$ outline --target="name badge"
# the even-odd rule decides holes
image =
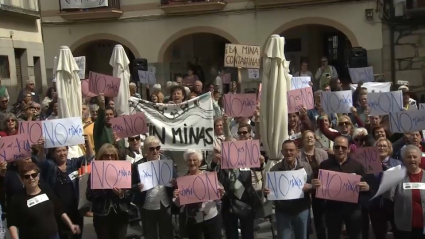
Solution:
[[[28,208],[29,208],[45,201],[48,201],[49,199],[47,195],[46,194],[42,194],[40,195],[39,195],[35,197],[28,200],[27,199],[27,204]]]
[[[35,93],[33,92],[31,92],[31,95],[35,95]]]
[[[251,171],[251,169],[249,168],[241,168],[238,170],[243,171]]]
[[[403,183],[403,189],[406,190],[410,190],[414,189],[425,190],[425,183]]]
[[[425,152],[423,152],[422,155],[422,157],[425,157]]]
[[[75,171],[73,172],[68,175],[71,181],[75,180],[77,177],[78,179],[79,173],[78,171]]]

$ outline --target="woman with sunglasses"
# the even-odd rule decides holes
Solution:
[[[161,148],[159,139],[154,136],[148,136],[144,142],[145,157],[132,165],[132,177],[133,191],[135,195],[133,201],[139,208],[142,220],[144,238],[149,239],[162,239],[173,238],[173,231],[171,211],[173,192],[176,185],[175,180],[171,181],[172,187],[167,187],[160,185],[157,186],[148,190],[142,191],[144,187],[143,183],[141,183],[138,171],[138,165],[147,162],[157,160],[170,160],[160,153]],[[174,179],[177,177],[177,171],[174,166],[172,174]]]
[[[35,163],[25,163],[20,165],[19,173],[25,189],[25,193],[22,195],[17,195],[12,201],[8,211],[8,226],[12,239],[59,239],[58,228],[56,220],[57,217],[63,220],[73,234],[77,234],[81,233],[78,225],[74,225],[70,218],[68,216],[63,210],[60,199],[51,191],[49,187],[39,187],[40,172]]]
[[[297,139],[300,139],[302,134],[305,130],[312,130],[312,125],[310,120],[307,116],[307,110],[303,107],[296,113],[289,113],[288,116],[288,126],[289,138],[292,140],[296,140],[298,145],[298,143]]]
[[[144,155],[143,154],[142,150],[141,135],[135,135],[131,137],[128,137],[128,141],[129,147],[125,150],[126,152],[127,160],[132,162],[132,164],[142,159]]]
[[[12,135],[17,135],[18,133],[18,122],[17,118],[14,114],[10,113],[7,113],[4,117],[2,122],[1,125],[0,137],[4,137]]]
[[[128,212],[132,209],[130,204],[132,197],[131,190],[121,189],[117,188],[111,189],[91,189],[91,181],[89,177],[87,184],[86,196],[88,201],[92,202],[93,224],[98,239],[126,239],[127,230],[129,223],[129,216]],[[118,151],[114,145],[105,143],[100,148],[96,154],[96,160],[101,160],[105,161],[110,160],[119,160]]]
[[[79,198],[79,169],[90,163],[94,154],[90,146],[86,135],[85,137],[86,155],[76,158],[68,159],[68,146],[62,147],[50,148],[47,156],[48,160],[44,157],[38,157],[38,164],[41,170],[41,176],[46,183],[50,186],[53,191],[59,198],[62,202],[63,209],[72,220],[72,221],[80,226],[81,231],[83,230],[84,220],[78,209]],[[60,230],[60,239],[81,239],[82,234],[71,236],[65,224],[58,221],[58,226]]]

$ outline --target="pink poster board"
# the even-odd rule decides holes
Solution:
[[[103,93],[105,97],[117,97],[119,92],[120,84],[121,79],[111,76],[97,73],[93,72],[89,72],[89,91],[95,94],[96,95],[100,95],[98,94]]]
[[[31,156],[31,145],[28,134],[17,134],[19,135],[15,135],[6,137],[1,137],[0,140],[0,162],[5,162],[3,161],[11,162],[15,160],[20,159]]]
[[[142,112],[132,115],[125,115],[111,119],[111,126],[113,131],[116,132],[117,136],[122,139],[124,138],[133,136],[147,133],[148,132],[147,121],[145,116],[143,112]]]
[[[94,97],[97,95],[89,91],[89,80],[87,79],[83,79],[85,80],[81,80],[81,86],[82,96],[85,97]]]
[[[260,159],[260,145],[259,140],[239,140],[237,141],[226,141],[222,142],[222,147],[221,154],[222,158],[221,163],[221,168],[224,169],[247,168],[258,168],[261,166]]]
[[[321,186],[316,191],[316,197],[319,198],[337,201],[347,202],[354,203],[358,203],[359,195],[359,189],[358,184],[361,179],[360,175],[351,174],[325,170],[320,169],[318,178],[321,182]]]
[[[25,134],[29,136],[29,141],[31,145],[37,144],[39,140],[43,137],[42,128],[42,122],[40,121],[19,121],[18,135],[19,134]]]
[[[307,87],[305,88],[298,89],[294,90],[291,90],[287,92],[287,97],[288,113],[293,113],[298,112],[300,108],[304,106],[306,110],[313,109],[314,107],[314,99],[312,89],[312,87]]]
[[[107,161],[92,161],[91,166],[91,189],[110,189],[114,188],[126,189],[131,188],[131,161],[111,160]]]
[[[379,152],[377,147],[364,147],[359,148],[356,148],[355,153],[355,160],[361,163],[365,168],[366,174],[370,174],[379,173],[383,171],[382,164],[380,159]]]
[[[232,117],[249,117],[253,116],[256,109],[256,104],[257,98],[255,93],[253,94],[227,94],[223,95],[224,99],[224,104],[225,114]]]
[[[176,179],[178,187],[180,191],[179,198],[180,205],[192,204],[193,203],[204,202],[212,200],[217,200],[220,198],[218,189],[219,185],[217,178],[217,172],[207,172],[209,173],[179,177]]]

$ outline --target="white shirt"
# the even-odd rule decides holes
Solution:
[[[166,191],[166,187],[162,185],[159,185],[155,187],[148,190],[147,189],[146,198],[143,207],[144,209],[149,210],[159,210],[161,207],[161,202],[164,207],[168,207],[170,204],[170,199],[169,199]]]
[[[222,80],[220,76],[217,76],[215,79],[214,85],[215,84],[217,87],[218,85],[218,91],[221,93],[219,94],[223,94],[223,87]]]

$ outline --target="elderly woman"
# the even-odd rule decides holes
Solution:
[[[127,234],[127,230],[129,222],[129,216],[128,212],[132,209],[130,204],[132,199],[131,190],[117,188],[109,189],[91,189],[90,177],[87,184],[86,196],[88,201],[92,202],[93,224],[98,239],[125,239]],[[96,152],[96,160],[119,160],[118,151],[112,144],[106,143]]]
[[[183,210],[186,215],[187,219],[185,231],[186,231],[189,239],[200,239],[204,238],[209,239],[221,239],[221,225],[217,205],[218,201],[208,201],[206,202],[189,204],[182,206]],[[184,154],[184,158],[188,165],[189,171],[187,175],[197,175],[202,174],[205,172],[200,170],[200,166],[202,163],[202,152],[197,150],[193,150],[189,149]],[[179,200],[179,196],[180,190],[175,188],[174,193],[175,203],[178,207],[180,205]],[[221,187],[218,189],[221,197],[224,195],[224,189]],[[201,215],[201,218],[198,218],[198,215]]]
[[[316,129],[315,133],[316,137],[316,147],[324,149],[327,152],[331,154],[334,152],[332,150],[333,146],[333,141],[327,138],[320,130],[321,129]],[[322,112],[321,118],[324,124],[325,128],[329,129],[329,131],[334,132],[339,132],[331,127],[329,117],[330,116]],[[317,121],[317,125],[319,121],[319,118],[315,121]]]
[[[376,239],[385,239],[387,235],[388,229],[388,222],[392,223],[391,224],[392,228],[395,228],[394,219],[394,211],[393,209],[394,205],[392,201],[382,196],[373,199],[368,207],[370,220],[371,221],[372,229]],[[402,164],[400,161],[392,158],[391,157],[393,149],[390,140],[383,138],[379,138],[375,143],[375,145],[378,149],[379,155],[379,159],[382,164],[383,172],[391,168]],[[364,176],[368,183],[373,190],[378,190],[379,186],[382,176],[382,174],[377,174],[373,175],[372,174]],[[393,231],[394,235],[395,235],[395,230]]]
[[[173,238],[173,230],[171,212],[172,197],[176,181],[172,180],[172,187],[168,187],[161,185],[156,186],[148,190],[142,191],[145,185],[140,181],[140,177],[138,171],[138,165],[142,163],[157,160],[165,160],[169,159],[160,153],[160,140],[154,136],[148,136],[144,142],[144,147],[145,157],[133,164],[132,169],[132,191],[136,194],[133,202],[140,208],[143,227],[144,238],[148,239],[169,238]],[[173,178],[177,178],[177,172],[175,168],[173,168]]]
[[[178,86],[174,86],[170,91],[171,95],[170,97],[170,101],[169,103],[179,104],[185,101],[187,96],[184,87],[180,86],[176,85]]]
[[[39,183],[40,177],[40,171],[35,163],[30,162],[20,165],[19,172],[23,185],[25,189],[25,193],[21,195],[17,195],[12,201],[11,205],[9,205],[7,222],[11,235],[13,239],[59,239],[58,227],[56,218],[60,218],[67,226],[73,234],[79,234],[80,230],[79,226],[74,224],[62,208],[61,201],[51,190],[49,187],[40,187]]]
[[[18,120],[15,115],[11,113],[7,113],[4,117],[2,122],[1,125],[0,137],[4,137],[12,135],[17,135],[18,133]]]
[[[80,214],[78,208],[79,198],[79,169],[90,162],[94,153],[92,149],[89,145],[89,142],[87,136],[85,137],[86,155],[78,158],[68,159],[68,146],[62,147],[50,148],[48,156],[49,160],[47,160],[43,157],[38,157],[38,163],[40,166],[41,172],[41,176],[46,183],[50,186],[53,191],[59,198],[62,202],[63,208],[72,221],[78,224],[82,230],[84,223],[84,219]],[[71,236],[67,229],[66,225],[58,221],[58,226],[60,230],[60,235],[61,239],[78,239],[82,238],[82,234]]]
[[[409,239],[424,238],[423,229],[424,231],[424,220],[425,210],[423,202],[425,198],[425,191],[420,188],[425,182],[424,171],[419,167],[422,152],[417,146],[411,145],[407,145],[402,152],[403,163],[406,167],[407,173],[404,179],[397,184],[391,191],[391,195],[394,202],[394,213],[395,217],[394,219],[397,230],[397,236],[401,239]]]
[[[330,140],[334,141],[335,138],[339,136],[343,136],[347,138],[350,144],[354,144],[354,142],[352,138],[352,135],[354,131],[354,126],[349,116],[343,115],[338,119],[338,126],[337,128],[338,132],[333,132],[328,129],[325,125],[324,121],[324,117],[321,115],[319,118],[319,128],[322,133]],[[358,121],[359,127],[363,127],[361,121]],[[355,110],[354,106],[351,109],[354,115]],[[358,117],[355,113],[355,118],[358,119]]]
[[[223,120],[222,118],[218,118],[214,120],[214,151],[213,153],[209,152],[206,159],[208,168],[211,168],[211,164],[213,160],[215,154],[221,154],[221,147],[222,143],[224,140],[225,139],[223,129]]]

